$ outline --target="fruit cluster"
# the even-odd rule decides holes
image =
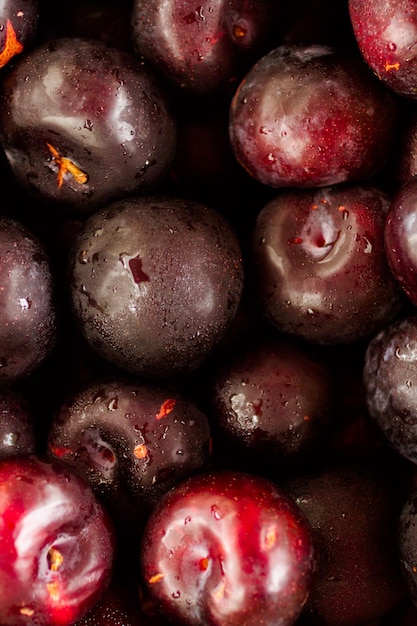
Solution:
[[[415,626],[417,622],[417,10],[415,0],[251,0],[73,0],[62,5],[50,0],[5,0],[0,11],[0,176],[4,196],[0,219],[0,626]]]

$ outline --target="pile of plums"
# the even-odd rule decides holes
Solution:
[[[5,0],[0,10],[0,177],[3,202],[0,212],[0,626],[416,626],[417,614],[417,8],[415,0],[138,0],[74,0],[65,4],[44,0]]]

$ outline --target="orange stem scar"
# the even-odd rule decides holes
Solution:
[[[61,552],[55,548],[51,547],[48,552],[48,560],[49,566],[52,571],[57,571],[60,567],[62,564],[64,560],[63,556]]]
[[[148,455],[148,451],[147,448],[145,444],[138,444],[134,449],[134,456],[139,459],[143,459],[144,458]]]
[[[158,413],[156,415],[156,419],[160,419],[167,416],[174,408],[176,404],[176,400],[174,399],[166,399],[162,404],[160,408]]]
[[[385,65],[385,71],[388,72],[392,70],[394,70],[398,71],[400,67],[400,63],[396,62],[396,63],[391,64],[387,62]]]
[[[60,155],[56,148],[47,142],[47,145],[51,153],[53,159],[58,167],[57,179],[58,183],[58,188],[62,188],[61,187],[63,183],[65,174],[69,174],[73,176],[76,182],[80,184],[85,184],[88,179],[88,175],[77,167],[71,160],[67,158]]]
[[[10,20],[7,20],[6,25],[6,35],[5,44],[3,49],[0,53],[0,68],[4,66],[9,62],[11,58],[17,54],[21,53],[23,50],[23,46],[17,39],[15,31],[12,24]]]
[[[158,573],[148,579],[148,582],[151,584],[157,583],[158,582],[164,578],[164,574],[162,573]]]

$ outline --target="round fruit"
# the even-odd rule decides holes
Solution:
[[[368,178],[378,172],[387,160],[397,129],[397,106],[391,95],[369,70],[360,57],[331,47],[315,45],[306,46],[294,45],[281,45],[262,57],[248,72],[235,93],[230,110],[230,136],[235,155],[241,164],[256,180],[273,187],[315,187]]]
[[[11,168],[19,183],[31,193],[45,201],[75,213],[89,212],[106,202],[155,185],[164,177],[174,155],[176,144],[176,126],[163,88],[152,72],[126,51],[109,47],[99,41],[73,37],[44,42],[19,60],[2,83],[0,92],[0,139]]]
[[[72,251],[70,262],[70,280],[74,313],[88,342],[104,357],[121,368],[148,378],[165,378],[194,370],[204,361],[222,338],[236,315],[243,285],[243,265],[237,238],[227,222],[214,210],[192,201],[175,198],[143,196],[117,202],[95,213],[83,226]]]
[[[47,463],[35,457],[0,460],[0,622],[5,626],[22,626],[30,623],[42,626],[70,626],[80,618],[94,605],[109,583],[112,569],[114,549],[113,532],[106,514],[94,497],[89,487],[74,474],[57,462]]]
[[[228,472],[215,472],[190,478],[166,494],[149,518],[143,535],[141,557],[143,575],[150,593],[167,616],[182,626],[242,626],[256,623],[265,626],[289,626],[295,622],[307,599],[314,560],[309,526],[295,503],[269,480],[244,473]]]

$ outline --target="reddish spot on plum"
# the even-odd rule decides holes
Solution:
[[[148,275],[143,271],[142,266],[142,260],[139,255],[129,260],[129,267],[132,273],[133,278],[136,284],[140,284],[142,282],[147,282],[150,280]]]

